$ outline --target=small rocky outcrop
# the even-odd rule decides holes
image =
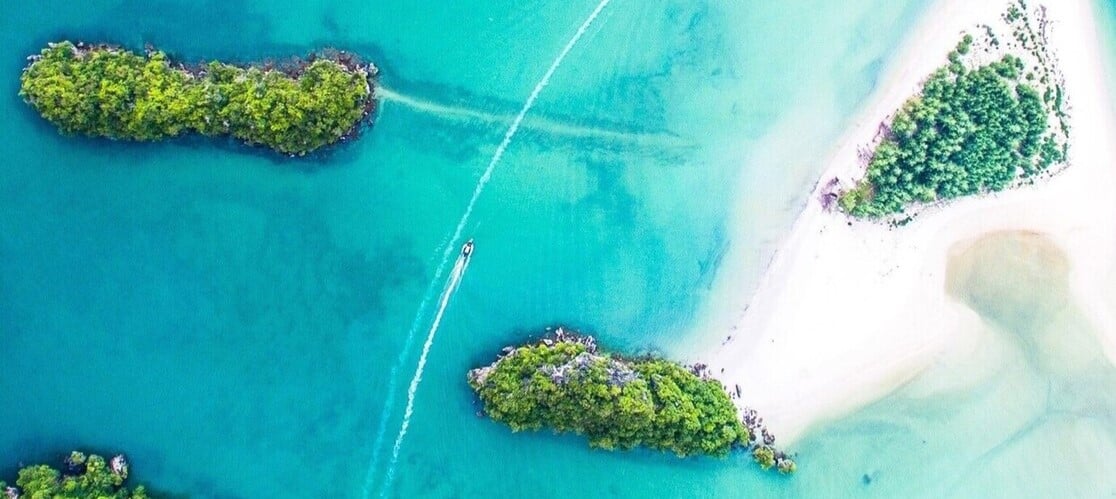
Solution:
[[[129,471],[129,465],[124,455],[120,454],[113,457],[110,462],[110,468],[113,474],[117,475],[122,479],[126,479]]]

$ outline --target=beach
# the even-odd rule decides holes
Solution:
[[[0,105],[8,148],[0,189],[0,333],[7,355],[0,387],[17,410],[0,411],[0,479],[13,486],[23,465],[60,465],[72,450],[129,458],[129,483],[162,494],[207,497],[443,497],[778,498],[1114,496],[1116,484],[1105,466],[1116,461],[1116,372],[1090,338],[1110,327],[1112,276],[1109,192],[1116,184],[1097,170],[1110,162],[1111,110],[1099,79],[1094,28],[1116,40],[1116,0],[1091,0],[1103,28],[1092,27],[1084,1],[1052,6],[1069,85],[1076,140],[1070,170],[1034,188],[936,209],[895,232],[820,211],[813,186],[858,176],[858,150],[982,14],[994,19],[1004,2],[932,0],[610,2],[563,60],[557,60],[602,0],[526,2],[465,0],[434,8],[406,0],[358,1],[127,2],[95,0],[59,8],[28,1],[1,11],[0,75],[13,91]],[[105,40],[141,52],[148,43],[177,61],[264,61],[329,47],[361,54],[380,66],[374,126],[326,153],[294,158],[205,138],[143,142],[64,136],[15,93],[26,57],[63,38]],[[581,435],[518,431],[488,416],[466,373],[493,361],[501,347],[529,342],[558,324],[595,336],[602,348],[626,359],[651,354],[686,363],[714,361],[708,372],[740,387],[739,406],[753,406],[799,467],[792,478],[761,470],[742,449],[724,459],[591,449]],[[464,216],[461,241],[476,239],[468,269],[449,284],[442,258]],[[465,214],[497,151],[504,151],[471,215]],[[980,237],[1005,227],[1044,233],[1039,236]],[[1034,330],[998,328],[988,309]],[[537,92],[537,101],[508,140],[509,127]],[[1039,287],[1028,269],[1054,268]],[[1011,260],[1030,243],[1041,258]],[[1116,43],[1108,43],[1103,56],[1116,64]],[[734,415],[720,398],[716,418]]]
[[[14,481],[18,463],[58,462],[72,450],[128,454],[137,484],[200,497],[378,497],[386,482],[419,364],[446,282],[434,279],[453,233],[513,119],[600,0],[564,2],[465,1],[434,8],[402,0],[201,3],[95,1],[60,9],[29,3],[4,9],[0,48],[12,94],[0,101],[9,145],[0,198],[0,335],[9,354],[1,384],[17,411],[0,411],[0,480]],[[704,301],[723,242],[711,237],[726,227],[736,195],[732,180],[767,163],[739,140],[778,132],[772,125],[799,116],[799,102],[825,101],[842,88],[823,127],[810,118],[802,125],[834,138],[882,70],[871,61],[892,57],[893,48],[925,10],[927,0],[774,3],[772,2],[611,2],[557,69],[495,170],[464,234],[477,240],[475,255],[433,338],[387,497],[648,497],[730,496],[760,487],[777,496],[785,486],[734,460],[680,461],[668,454],[597,452],[578,437],[519,431],[481,417],[465,375],[505,345],[526,341],[542,327],[564,324],[593,333],[612,350],[632,354],[678,339]],[[206,139],[142,143],[65,137],[14,94],[26,56],[61,38],[106,40],[141,51],[147,42],[183,62],[267,60],[332,46],[376,60],[384,87],[373,127],[326,154],[296,159]],[[803,193],[799,179],[813,179],[816,163],[764,169],[752,200]],[[784,232],[794,215],[766,222]],[[325,469],[321,479],[308,479],[298,470]],[[818,484],[814,496],[834,497],[833,490]],[[887,18],[868,34],[857,28]],[[830,145],[817,140],[812,159]]]
[[[1043,234],[1064,252],[1070,264],[1072,294],[1096,331],[1109,359],[1116,359],[1116,327],[1111,313],[1113,265],[1116,260],[1116,237],[1109,222],[1116,213],[1116,202],[1111,194],[1116,186],[1116,150],[1109,141],[1116,133],[1093,5],[1087,0],[1044,2],[1050,22],[1049,43],[1065,80],[1071,127],[1069,166],[1054,177],[994,195],[963,199],[924,211],[912,222],[897,229],[824,211],[819,200],[827,183],[835,178],[847,184],[863,175],[860,151],[870,146],[881,124],[911,96],[917,94],[922,80],[946,62],[946,55],[966,32],[978,35],[977,25],[997,23],[1009,1],[939,0],[907,38],[868,105],[833,149],[804,210],[785,236],[757,288],[724,291],[740,295],[728,331],[717,330],[719,345],[700,357],[731,391],[740,388],[739,406],[757,409],[784,446],[795,441],[815,424],[836,418],[885,396],[931,366],[970,353],[975,341],[970,333],[984,327],[978,314],[946,295],[945,274],[952,246],[989,234],[1008,230]]]

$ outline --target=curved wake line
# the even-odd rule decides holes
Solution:
[[[545,118],[532,117],[523,120],[522,128],[578,138],[613,140],[664,147],[681,147],[689,145],[679,136],[666,132],[627,132],[587,126],[581,126]],[[508,115],[496,114],[468,107],[449,105],[405,95],[383,86],[377,86],[376,96],[386,101],[397,103],[416,111],[463,121],[473,120],[488,123],[509,123],[515,118]]]
[[[611,0],[602,0],[565,46],[532,91],[525,103],[506,132],[502,141],[499,145],[479,180],[465,211],[444,253],[441,268],[447,264],[457,244],[481,194],[490,180],[495,168],[499,163],[520,127],[527,114],[535,104],[539,96],[568,54]]]
[[[373,452],[370,463],[367,469],[363,488],[362,489],[362,496],[366,497],[368,495],[370,486],[374,477],[374,472],[379,462],[380,448],[383,442],[383,439],[386,434],[387,423],[387,419],[391,411],[394,407],[391,402],[395,396],[395,383],[391,383],[389,386],[386,405],[381,417],[373,447]],[[394,380],[398,371],[397,366],[393,366],[390,376],[390,380]]]
[[[531,92],[521,109],[509,127],[478,182],[466,207],[465,211],[444,251],[442,260],[437,269],[433,282],[439,282],[454,252],[477,202],[493,173],[518,131],[524,119],[567,56],[611,0],[601,0],[563,48]],[[401,448],[408,429],[414,405],[414,401],[427,359],[448,301],[461,278],[468,261],[454,266],[454,273],[443,294],[439,308],[425,342],[415,372],[408,389],[408,396],[402,424],[396,438],[384,485],[381,490],[381,496],[386,496],[391,484]]]
[[[421,320],[425,315],[427,309],[438,281],[435,279],[430,281],[410,327],[402,349],[390,373],[388,391],[384,408],[382,412],[372,450],[372,454],[362,489],[362,497],[367,497],[370,493],[375,477],[375,471],[378,465],[382,447],[386,433],[388,420],[394,408],[394,404],[397,388],[395,381],[399,371],[406,359],[410,355],[412,342],[421,324]]]
[[[465,257],[460,257],[455,265],[441,299],[416,367],[415,373],[408,388],[408,397],[400,430],[393,445],[391,463],[389,467],[381,494],[382,497],[386,496],[394,476],[394,470],[413,414],[415,397],[424,372],[425,366],[437,332],[450,300],[461,281],[470,260]]]

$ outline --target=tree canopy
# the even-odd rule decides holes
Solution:
[[[21,496],[30,499],[145,499],[149,497],[143,485],[130,491],[124,484],[127,479],[127,470],[113,470],[105,459],[97,455],[87,455],[74,451],[66,461],[68,472],[64,473],[48,465],[35,465],[25,467],[19,470],[16,485]],[[9,486],[0,481],[0,493]]]
[[[212,62],[195,71],[173,66],[163,52],[151,52],[143,56],[121,49],[106,47],[78,47],[62,41],[44,49],[22,73],[20,96],[63,133],[151,142],[193,131],[207,136],[230,135],[247,143],[263,145],[285,154],[302,155],[338,141],[356,128],[373,104],[367,70],[328,59],[316,59],[293,73]]]
[[[558,432],[574,432],[588,436],[590,446],[607,449],[629,449],[638,446],[670,451],[680,455],[725,455],[735,446],[748,444],[751,436],[738,418],[736,409],[720,382],[698,376],[682,366],[665,360],[647,359],[626,360],[590,351],[589,347],[577,342],[560,341],[519,347],[489,367],[471,371],[470,383],[481,399],[489,416],[508,425],[515,431],[551,428]]]
[[[867,168],[866,177],[839,197],[842,208],[853,216],[878,218],[900,213],[913,204],[928,203],[981,193],[1003,190],[1019,180],[1033,176],[1064,160],[1066,155],[1065,128],[1052,128],[1049,123],[1051,115],[1061,116],[1061,86],[1053,86],[1042,93],[1024,76],[1025,64],[1021,59],[1009,54],[998,60],[969,71],[960,59],[971,50],[972,38],[967,36],[949,56],[950,64],[932,74],[924,85],[921,94],[909,100],[893,117],[889,132],[875,149]]]

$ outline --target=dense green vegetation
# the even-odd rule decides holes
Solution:
[[[593,447],[614,450],[643,446],[673,452],[679,456],[702,455],[724,456],[735,448],[749,450],[765,470],[773,467],[785,474],[793,473],[797,466],[790,457],[772,447],[775,439],[757,422],[755,411],[748,411],[744,421],[738,418],[737,410],[722,384],[706,375],[703,366],[688,368],[669,361],[651,358],[624,359],[598,351],[593,338],[573,336],[559,329],[554,339],[547,339],[537,344],[505,349],[506,354],[491,365],[469,371],[469,383],[479,396],[488,415],[517,431],[550,428],[557,432],[572,432],[585,435]],[[761,432],[763,439],[758,443],[754,442]]]
[[[1062,87],[1052,85],[1041,92],[1029,82],[1035,78],[1032,72],[1024,76],[1025,63],[1009,53],[997,61],[969,70],[961,59],[971,51],[972,37],[967,35],[949,57],[950,64],[934,73],[925,84],[920,95],[910,100],[898,111],[890,125],[890,132],[877,147],[868,165],[866,178],[840,196],[840,204],[845,211],[857,217],[879,218],[903,212],[908,206],[1004,189],[1020,179],[1032,177],[1065,160],[1067,127],[1053,128],[1048,124],[1051,116],[1062,116]],[[1045,75],[1041,84],[1051,83]]]
[[[66,467],[69,471],[65,473],[46,465],[27,466],[19,470],[16,486],[21,497],[29,499],[145,499],[149,497],[142,485],[130,491],[124,484],[127,478],[127,469],[114,470],[104,458],[96,455],[87,456],[75,451],[66,461]],[[6,484],[0,480],[0,490],[11,494]]]
[[[674,452],[681,456],[700,454],[725,455],[735,445],[749,442],[749,436],[724,388],[718,381],[705,379],[672,362],[649,359],[628,361],[591,353],[584,344],[573,342],[556,342],[551,346],[542,344],[520,347],[490,368],[471,372],[470,383],[479,395],[489,416],[508,425],[514,430],[532,430],[548,427],[560,432],[574,432],[587,435],[591,446],[608,449],[629,449],[641,445]]]
[[[326,59],[316,59],[291,75],[278,71],[213,62],[195,71],[173,66],[162,51],[143,56],[111,47],[79,48],[67,41],[49,46],[22,72],[20,95],[44,117],[65,133],[151,142],[193,131],[207,136],[230,135],[251,144],[260,144],[286,154],[304,154],[335,142],[354,131],[373,104],[367,70]]]

